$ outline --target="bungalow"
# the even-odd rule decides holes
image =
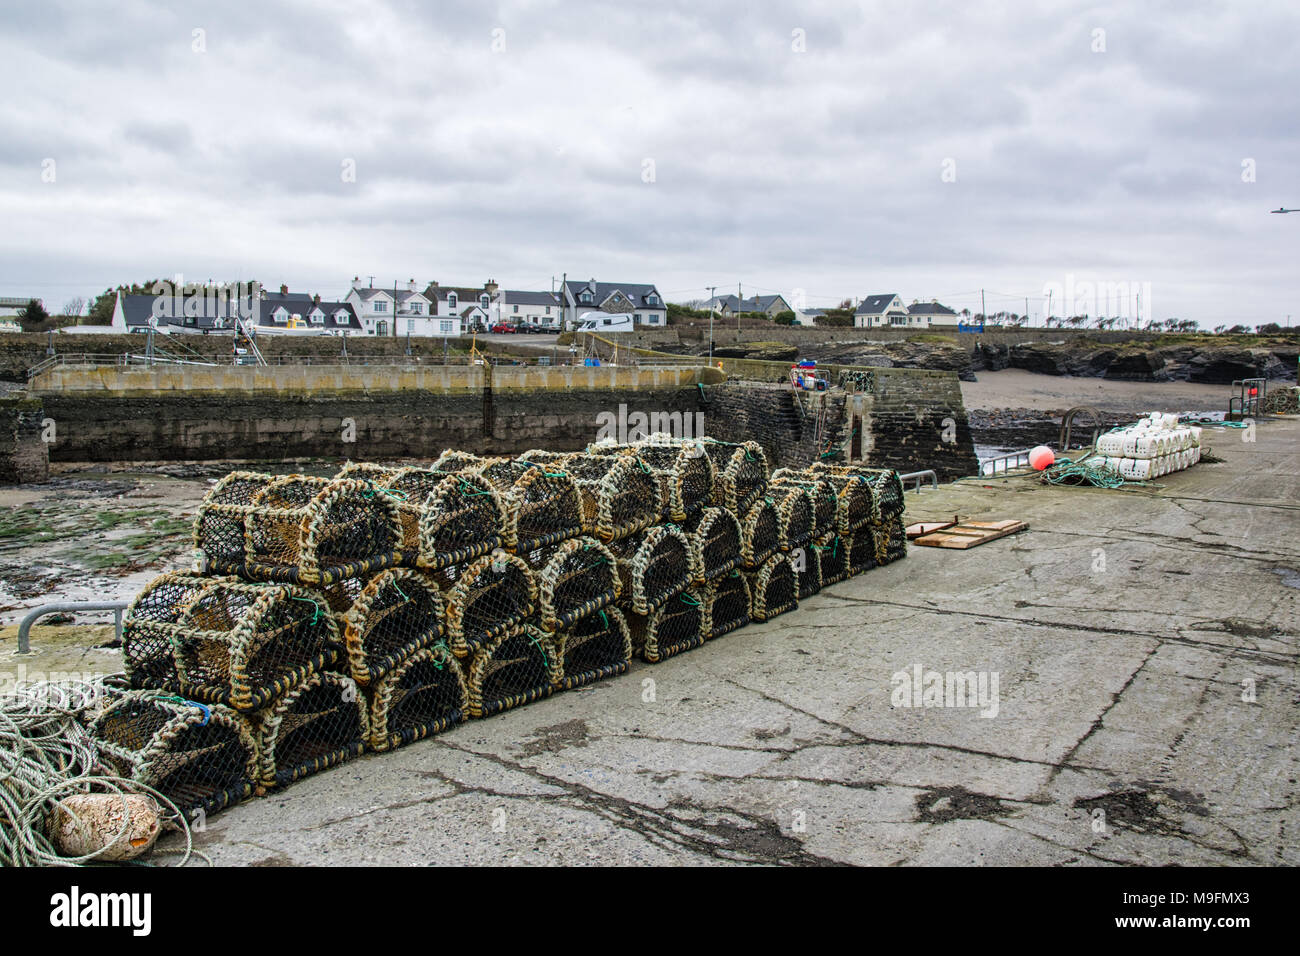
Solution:
[[[238,317],[252,318],[257,328],[288,328],[292,316],[298,316],[307,322],[310,330],[322,333],[344,332],[360,334],[363,326],[348,302],[324,302],[319,295],[291,294],[282,288],[281,294],[265,294],[253,307],[248,301],[232,297],[184,297],[179,300],[166,296],[118,294],[110,328],[115,331],[131,331],[152,327],[164,330],[205,334],[232,330]]]
[[[929,304],[915,302],[907,308],[909,325],[915,323],[927,326],[938,325],[955,326],[959,324],[960,318],[955,311],[932,300]]]
[[[515,325],[526,323],[532,323],[548,328],[558,328],[562,321],[562,310],[559,294],[551,292],[537,292],[513,290],[506,290],[501,293],[500,308],[501,321]]]
[[[575,321],[580,313],[592,311],[632,315],[634,324],[640,326],[666,326],[666,305],[654,284],[599,283],[594,278],[586,282],[578,281],[567,281],[562,288],[564,315],[566,320]]]
[[[909,322],[908,313],[899,296],[891,293],[866,296],[861,301],[854,313],[854,327],[869,328],[887,326],[907,326]]]
[[[769,318],[786,311],[794,311],[781,294],[761,296],[757,295],[743,299],[734,294],[711,299],[707,307],[711,310],[726,316],[734,315],[738,313],[765,313]]]

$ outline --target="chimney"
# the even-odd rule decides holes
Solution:
[[[280,293],[282,296],[288,294],[288,288],[286,284],[282,284],[280,287]]]
[[[354,276],[352,283],[352,289],[359,290],[363,288],[363,285],[360,280],[358,276]]]
[[[408,280],[408,291],[412,292],[416,292],[416,281],[413,277]]]
[[[313,294],[313,301],[312,299],[314,305],[319,305],[321,298],[320,294]]]
[[[494,279],[489,279],[484,288],[488,294],[494,296],[498,289],[498,285]]]

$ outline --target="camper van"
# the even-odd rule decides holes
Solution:
[[[591,332],[602,334],[630,332],[634,331],[634,320],[632,314],[614,314],[599,312],[586,312],[578,317],[576,331],[581,332]]]

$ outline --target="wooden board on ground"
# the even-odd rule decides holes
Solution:
[[[917,545],[953,549],[967,549],[1024,530],[1028,527],[1025,522],[1013,519],[998,521],[966,521],[948,526],[943,529],[920,534],[912,542]]]
[[[949,521],[945,522],[919,522],[906,526],[906,536],[910,541],[920,536],[952,527],[957,521]]]

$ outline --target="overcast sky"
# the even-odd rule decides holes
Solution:
[[[1286,2],[1086,4],[940,3],[584,2],[281,2],[95,4],[42,1],[0,11],[0,296],[39,295],[51,309],[114,284],[180,273],[188,280],[257,278],[267,285],[340,296],[353,275],[477,286],[491,276],[506,288],[549,289],[555,277],[655,283],[672,302],[707,297],[707,288],[804,295],[810,307],[886,291],[978,311],[981,287],[990,308],[1043,315],[1046,288],[1126,282],[1143,291],[1143,316],[1192,318],[1204,325],[1300,320],[1300,215],[1269,215],[1271,208],[1300,206],[1300,3]]]

